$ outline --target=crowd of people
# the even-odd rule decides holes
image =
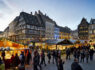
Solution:
[[[46,61],[48,57],[48,64],[52,64],[50,63],[55,64],[56,64],[57,68],[57,70],[64,70],[64,65],[65,61],[61,58],[63,54],[62,54],[60,50],[56,50],[50,51],[50,50],[46,53],[43,49],[40,54],[38,51],[38,49],[37,49],[33,51],[32,50],[32,54],[28,49],[28,53],[26,55],[26,53],[22,51],[19,57],[17,53],[14,55],[12,55],[10,63],[11,63],[11,67],[12,67],[16,68],[17,66],[18,70],[25,70],[25,65],[32,65],[33,70],[43,70],[43,65],[46,66],[47,66],[47,62]],[[89,60],[93,61],[94,50],[89,48],[89,46],[82,46],[84,47],[74,48],[76,47],[66,49],[66,60],[70,60],[71,59],[71,55],[73,55],[74,59],[74,61],[71,65],[71,70],[83,70],[81,66],[80,67],[79,62],[84,62],[86,59],[87,64],[89,61]],[[1,70],[5,70],[3,69],[4,65],[5,60],[4,58],[5,54],[6,53],[2,52],[2,60],[0,56],[0,66],[2,69],[0,69]],[[2,64],[2,68],[1,66]]]
[[[67,49],[66,50],[66,60],[70,59],[68,60],[70,60],[71,53],[72,55],[73,53],[73,57],[78,59],[79,62],[84,62],[85,60],[88,64],[89,59],[91,62],[93,60],[94,50],[92,48],[91,50],[89,46],[82,46],[84,47],[75,48],[75,47]]]

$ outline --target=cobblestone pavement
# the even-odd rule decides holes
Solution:
[[[89,61],[89,63],[83,62],[85,63],[80,63],[81,67],[82,65],[83,70],[95,70],[95,54],[94,56],[94,60],[93,61]],[[74,59],[72,56],[71,60],[69,60],[65,61],[65,54],[62,58],[65,62],[64,66],[64,70],[71,70],[71,65]],[[50,63],[49,65],[48,62],[46,67],[44,66],[42,66],[43,70],[57,70],[56,64]],[[29,69],[25,69],[28,70],[32,70],[32,67],[27,68]],[[46,57],[46,59],[47,59],[47,58]],[[46,62],[47,62],[47,61],[46,60]]]

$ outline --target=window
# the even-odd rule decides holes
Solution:
[[[31,26],[31,29],[34,29],[34,26]]]
[[[31,26],[29,25],[27,25],[27,28],[31,28]]]
[[[23,17],[20,17],[19,21],[23,21]]]
[[[35,30],[37,30],[37,26],[35,26]]]
[[[95,31],[94,29],[94,33],[95,35]]]
[[[33,30],[29,30],[29,34],[32,34],[33,32]]]
[[[26,26],[23,26],[23,28],[26,28]]]
[[[22,30],[22,33],[25,33],[25,30]]]

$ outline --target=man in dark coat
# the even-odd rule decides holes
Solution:
[[[58,69],[59,70],[64,70],[63,65],[64,63],[61,58],[58,58],[58,67],[57,65]]]
[[[71,70],[83,70],[81,66],[79,65],[78,60],[79,59],[74,59],[74,61],[71,66]]]
[[[89,53],[90,55],[90,60],[92,61],[93,60],[94,50],[92,49],[91,48]]]
[[[30,62],[30,61],[32,57],[31,58],[31,54],[28,50],[27,61],[28,66]]]
[[[33,70],[38,70],[38,66],[37,68],[38,64],[38,60],[37,55],[37,51],[34,52],[33,63]]]
[[[45,57],[45,53],[42,49],[41,58],[41,63],[40,66],[41,64],[42,66],[43,62],[46,67]]]
[[[14,58],[14,64],[16,68],[20,63],[20,60],[18,55],[17,52]]]

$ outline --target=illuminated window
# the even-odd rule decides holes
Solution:
[[[92,34],[92,30],[91,30],[88,32]]]
[[[95,29],[94,32],[95,34]]]

